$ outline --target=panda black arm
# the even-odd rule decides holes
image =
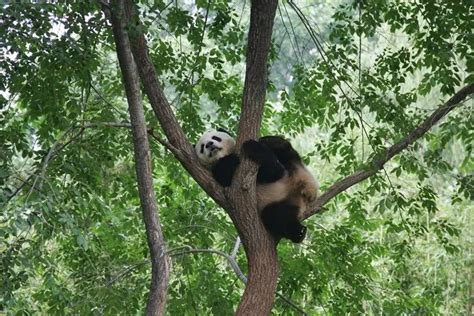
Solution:
[[[212,167],[211,171],[214,179],[220,184],[225,187],[230,186],[232,181],[233,175],[238,166],[240,162],[239,157],[235,154],[231,154],[218,160],[216,164]]]
[[[284,174],[285,170],[284,166],[278,161],[277,157],[270,148],[263,144],[259,142],[252,140],[247,140],[243,145],[242,149],[245,154],[252,160],[259,164],[260,166],[257,176],[257,183],[271,183],[276,181],[282,178]]]

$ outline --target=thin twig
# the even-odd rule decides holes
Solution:
[[[83,131],[82,129],[74,135],[68,141],[61,145],[61,141],[65,138],[67,134],[80,127],[76,126],[72,126],[58,138],[48,150],[46,154],[41,157],[41,168],[36,169],[33,173],[29,175],[21,185],[17,188],[16,188],[14,192],[8,196],[6,200],[5,205],[18,194],[19,194],[26,184],[26,183],[30,181],[33,176],[40,177],[43,181],[45,174],[47,166],[51,160],[55,158],[57,154],[75,140]],[[33,187],[35,187],[37,181],[35,178]],[[41,171],[40,175],[36,174]]]
[[[175,155],[175,156],[180,158],[181,159],[185,159],[184,154],[178,149],[172,145],[167,141],[166,141],[154,133],[153,129],[148,129],[148,134],[166,148]]]
[[[113,284],[130,272],[148,263],[149,263],[149,259],[146,259],[134,265],[127,267],[120,272],[113,278],[108,281],[106,285],[108,287],[112,286]]]
[[[241,241],[239,236],[237,236],[233,249],[230,256],[234,259],[236,258],[238,252],[240,247]]]
[[[172,256],[181,256],[186,254],[199,253],[207,253],[216,254],[225,258],[226,258],[230,265],[233,270],[240,280],[245,283],[247,282],[247,278],[243,273],[237,263],[236,260],[229,255],[222,251],[210,249],[188,249],[178,252],[174,252],[169,255]]]
[[[52,156],[56,151],[56,147],[58,147],[59,146],[61,141],[65,138],[68,133],[72,131],[72,130],[76,127],[72,126],[61,135],[58,139],[50,148],[48,152],[43,161],[41,170],[40,175],[40,179],[41,179],[38,185],[38,186],[41,191],[42,187],[42,181],[45,177],[46,171],[46,169],[50,160]]]
[[[247,277],[243,273],[234,257],[223,252],[218,250],[208,249],[198,249],[191,248],[178,252],[173,252],[169,255],[173,257],[176,256],[182,256],[187,254],[200,253],[205,253],[216,254],[225,258],[228,262],[234,272],[241,281],[246,284],[247,282]],[[307,313],[297,305],[288,298],[280,293],[276,292],[275,294],[282,299],[286,303],[291,306],[303,315],[307,315]],[[239,238],[236,241],[236,245],[238,240],[240,244]]]

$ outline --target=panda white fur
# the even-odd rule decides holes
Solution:
[[[306,233],[306,227],[300,223],[301,215],[312,201],[317,197],[318,187],[317,183],[302,161],[299,155],[287,140],[279,136],[267,136],[259,139],[259,141],[249,140],[244,143],[241,151],[252,160],[259,164],[259,170],[257,176],[257,207],[261,214],[262,221],[267,229],[277,238],[287,238],[297,243],[301,242],[304,238]],[[230,186],[234,172],[241,161],[235,151],[235,140],[225,130],[212,130],[204,133],[195,146],[197,156],[202,164],[211,170],[215,180],[223,186]]]

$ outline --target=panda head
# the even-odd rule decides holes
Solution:
[[[196,153],[200,161],[203,165],[207,167],[211,167],[220,159],[234,152],[235,146],[235,140],[225,131],[221,129],[217,130],[212,130],[205,132],[195,146]]]

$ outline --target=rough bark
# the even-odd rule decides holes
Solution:
[[[253,0],[251,3],[251,13],[248,37],[245,80],[243,93],[242,106],[237,143],[239,145],[249,138],[256,138],[259,134],[263,112],[266,91],[268,72],[267,56],[270,48],[274,19],[278,2],[277,0]]]
[[[328,188],[320,197],[315,200],[305,213],[302,218],[305,219],[315,214],[324,211],[323,206],[338,194],[374,175],[383,168],[384,164],[412,144],[427,132],[444,117],[461,103],[465,98],[474,93],[474,84],[469,84],[460,90],[445,103],[439,107],[416,128],[398,142],[385,150],[385,154],[381,157],[377,157],[367,163],[367,169],[358,171],[347,177],[337,182]]]
[[[272,309],[279,272],[276,247],[277,243],[267,232],[261,222],[256,208],[255,179],[257,168],[255,164],[244,158],[236,173],[233,184],[226,192],[234,211],[229,213],[239,233],[248,261],[248,281],[240,303],[237,310],[237,315],[268,315]],[[270,47],[274,20],[278,1],[274,0],[263,1],[255,0],[251,2],[251,13],[247,47],[246,70],[241,115],[237,140],[238,149],[246,139],[254,139],[258,138],[263,113],[266,91],[268,68],[267,58]]]
[[[158,215],[158,208],[153,186],[152,170],[146,122],[141,100],[138,72],[131,54],[130,46],[126,33],[123,12],[123,1],[119,0],[114,5],[111,14],[112,27],[117,50],[117,54],[121,70],[128,103],[132,129],[139,196],[146,230],[147,240],[151,258],[152,276],[149,295],[146,310],[146,315],[162,315],[164,311],[169,277],[169,260],[166,252],[164,240]]]

